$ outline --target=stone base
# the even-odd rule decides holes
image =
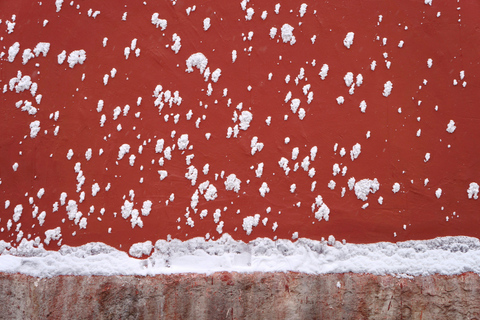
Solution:
[[[480,319],[480,278],[478,274],[468,273],[455,276],[422,276],[409,279],[390,276],[377,276],[366,274],[336,274],[314,275],[295,273],[255,273],[249,274],[224,272],[210,275],[197,274],[163,275],[152,277],[124,276],[61,276],[43,279],[17,274],[0,274],[0,318],[5,319],[193,319],[197,320],[228,319],[463,319]]]

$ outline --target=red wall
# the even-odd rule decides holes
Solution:
[[[194,2],[190,1],[91,1],[65,2],[58,13],[53,0],[45,1],[0,1],[1,36],[0,83],[2,87],[20,71],[36,82],[42,98],[35,116],[14,107],[18,100],[36,101],[29,92],[8,91],[0,95],[0,202],[0,239],[16,243],[19,229],[27,236],[45,238],[45,230],[61,227],[63,244],[78,245],[97,240],[125,250],[134,242],[167,238],[187,239],[208,233],[218,239],[213,213],[217,208],[222,210],[223,232],[243,241],[261,237],[291,238],[293,233],[316,240],[330,235],[356,243],[421,239],[452,235],[479,236],[479,201],[466,197],[470,182],[480,182],[478,138],[480,134],[478,63],[480,27],[480,3],[473,1],[456,2],[433,0],[432,6],[420,1],[309,1],[305,16],[299,17],[300,2],[282,1],[279,14],[274,13],[275,1],[251,1],[245,5],[256,13],[248,21],[239,1]],[[153,202],[151,214],[142,217],[143,227],[131,227],[130,219],[121,218],[121,207],[134,189],[134,208],[139,210],[146,199]],[[216,186],[218,197],[210,202],[200,195],[197,214],[190,208],[194,228],[186,224],[185,212],[198,185],[207,179]],[[187,74],[186,59],[195,52],[202,52],[208,59],[209,70],[222,69],[218,82],[206,81],[197,69]],[[368,196],[368,208],[346,185],[351,176],[357,180],[377,178],[381,189]],[[157,139],[163,138],[166,146],[172,146],[182,134],[188,134],[193,150],[174,150],[162,168],[157,162],[163,154],[154,153]],[[65,206],[53,213],[52,208],[64,191],[88,220],[86,230],[68,219]],[[233,127],[232,114],[239,103],[254,116],[248,129],[227,140],[227,127]],[[152,93],[159,83],[164,90],[180,91],[181,105],[165,106],[160,115]],[[51,43],[47,57],[39,56],[22,65],[23,49],[33,49],[39,41]],[[86,61],[71,68],[66,61],[59,66],[57,54],[85,49]],[[294,164],[309,155],[311,147],[318,146],[318,154],[309,166],[317,171],[312,179],[301,167],[294,173]],[[319,194],[330,209],[329,221],[315,219],[311,206]],[[248,236],[242,227],[243,218],[257,214],[269,220],[265,226],[260,222]],[[346,73],[363,74],[363,84],[350,95],[343,79]],[[80,204],[74,165],[79,161],[85,178],[85,200]],[[289,90],[307,113],[302,121],[284,100]],[[188,167],[185,156],[195,154],[191,162],[199,171],[195,187],[184,177]],[[239,193],[225,190],[224,180],[232,172],[242,181]],[[294,27],[295,44],[282,43],[281,28],[286,22]],[[24,206],[18,231],[16,222],[8,232],[7,225],[17,204]],[[169,23],[164,31],[150,23],[154,12]],[[43,227],[31,216],[35,206],[47,213]],[[21,49],[13,62],[7,61],[9,46],[18,41]],[[139,57],[132,52],[127,60],[123,51],[136,37]],[[112,119],[114,109],[128,104],[131,108],[127,115]],[[29,124],[38,119],[41,129],[37,137],[31,139]],[[174,32],[182,39],[178,55],[170,48]],[[250,144],[254,136],[265,146],[252,156]],[[346,175],[332,176],[333,164],[349,167]],[[130,144],[130,153],[116,163],[120,145]],[[349,153],[354,144],[361,144],[361,154],[352,162]],[[315,96],[309,105],[302,89],[308,83]],[[287,176],[277,163],[284,156],[292,170]],[[349,31],[355,34],[350,50],[342,42]],[[386,81],[394,83],[391,96],[382,96]],[[118,73],[104,85],[102,77],[115,67]],[[12,21],[12,13],[16,15],[14,31],[8,35],[6,21]],[[322,64],[329,64],[328,76],[323,81],[319,75]],[[258,191],[264,181],[271,190],[263,198]],[[253,169],[264,162],[263,177],[257,178]],[[93,198],[90,187],[97,182],[102,190]],[[450,119],[455,121],[456,129],[452,134],[446,131]],[[298,161],[291,160],[292,148],[299,147]],[[305,78],[294,84],[301,67],[305,69]],[[210,17],[212,26],[204,32],[203,19]],[[160,182],[158,170],[168,170],[168,177]],[[273,41],[268,34],[272,27],[279,29]],[[90,8],[101,13],[95,18],[87,16]],[[84,157],[88,147],[94,152],[90,161]],[[396,181],[402,186],[397,194],[391,191]],[[211,167],[207,176],[201,172],[206,162]],[[360,112],[359,103],[366,100],[366,113]],[[96,110],[99,99],[105,102],[102,112]],[[100,115],[106,114],[105,127],[100,127]],[[136,154],[134,166],[129,165],[128,156]],[[338,95],[346,98],[342,106],[336,103]],[[337,182],[334,191],[327,187],[330,180]],[[40,200],[36,195],[40,187],[46,190]],[[59,110],[58,122],[48,117]],[[214,90],[210,97],[206,94],[209,82]],[[71,160],[65,158],[69,149],[75,151]],[[444,191],[439,199],[434,195],[438,187]],[[200,211],[208,208],[208,215],[201,220]],[[374,72],[369,68],[373,59],[378,63]],[[195,4],[196,10],[187,15],[185,10]],[[237,60],[232,64],[232,49],[237,51]],[[265,21],[260,17],[264,9],[269,13]],[[253,30],[253,40],[242,40]],[[190,121],[185,118],[190,109],[194,113]],[[311,193],[311,182],[317,181],[316,189]],[[426,65],[429,58],[434,61],[431,69]],[[426,152],[431,154],[430,161],[424,162]],[[290,192],[290,184],[296,184],[295,193]],[[279,223],[276,232],[272,231],[273,222]],[[196,119],[205,116],[197,129]],[[338,155],[343,146],[348,155]],[[174,202],[165,203],[174,192]],[[4,210],[4,201],[9,200],[11,205]],[[178,113],[179,121],[175,124],[172,117]],[[102,43],[105,36],[109,39],[105,48]],[[53,133],[56,126],[60,126],[57,137]],[[224,171],[224,179],[214,177]],[[264,122],[271,115],[271,126]],[[348,188],[342,198],[341,187]],[[146,141],[141,154],[137,150]],[[385,59],[392,63],[388,70]],[[18,162],[17,172],[11,168]],[[383,196],[383,205],[376,201]],[[285,83],[287,73],[292,79]],[[49,247],[56,248],[56,240]]]

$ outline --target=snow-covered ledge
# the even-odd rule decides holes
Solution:
[[[153,276],[163,274],[189,273],[210,274],[217,272],[299,272],[307,274],[354,273],[367,273],[375,275],[392,275],[406,277],[437,274],[446,275],[454,275],[469,272],[480,274],[480,241],[476,238],[459,236],[455,237],[441,237],[430,240],[397,242],[393,243],[384,242],[371,244],[344,244],[331,237],[326,241],[317,241],[301,238],[296,241],[259,238],[247,243],[235,240],[225,233],[220,239],[214,241],[197,238],[185,241],[173,240],[159,240],[154,244],[150,241],[134,244],[129,251],[130,255],[102,243],[91,243],[78,247],[63,246],[57,251],[49,251],[44,249],[42,244],[23,239],[19,246],[14,248],[8,243],[0,241],[0,272],[9,273],[18,273],[38,277],[51,277],[61,275],[77,275],[81,276],[96,275],[106,276],[123,275]]]

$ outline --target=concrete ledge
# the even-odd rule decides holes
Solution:
[[[0,317],[6,319],[218,319],[480,319],[480,278],[478,274],[468,273],[455,276],[423,276],[412,278],[400,278],[392,276],[377,276],[366,274],[335,274],[313,275],[297,273],[223,273],[208,275],[201,274],[163,275],[152,277],[124,276],[61,276],[43,279],[19,274],[0,273]]]

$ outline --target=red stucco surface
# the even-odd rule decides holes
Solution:
[[[223,232],[245,241],[259,237],[291,238],[293,233],[316,240],[330,235],[356,243],[421,239],[450,235],[479,236],[479,201],[467,197],[469,182],[479,182],[479,67],[480,3],[473,1],[451,2],[434,0],[431,6],[421,1],[310,1],[305,16],[299,17],[300,2],[282,1],[279,15],[274,12],[275,1],[251,1],[246,5],[256,11],[248,22],[239,1],[212,1],[208,2],[172,1],[82,1],[67,3],[56,13],[54,1],[0,1],[0,51],[7,53],[0,60],[0,86],[6,85],[20,71],[39,84],[37,93],[43,96],[35,116],[14,107],[18,100],[35,101],[29,91],[0,93],[0,215],[1,239],[15,244],[20,229],[25,237],[45,239],[45,230],[62,227],[61,244],[78,245],[97,240],[127,251],[132,243],[168,237],[186,239],[207,234],[219,237],[213,217],[214,210],[222,209]],[[142,216],[143,228],[131,226],[130,220],[121,218],[121,207],[134,189],[134,207],[139,210],[146,199],[153,202],[150,216]],[[193,73],[185,73],[187,57],[199,51],[207,57],[210,70],[222,69],[218,82],[206,81],[196,68]],[[194,228],[186,224],[185,212],[198,185],[207,179],[218,188],[218,198],[208,202],[200,195],[197,213],[189,209]],[[368,197],[368,207],[346,186],[350,176],[358,180],[378,178],[380,189]],[[161,168],[155,148],[156,139],[164,138],[166,147],[176,143],[181,134],[188,134],[193,150],[174,150]],[[51,210],[63,191],[73,200],[89,222],[84,230],[69,219],[64,206]],[[227,140],[227,127],[233,127],[232,114],[239,103],[254,116],[248,129]],[[160,115],[152,93],[158,83],[166,90],[179,91],[182,104],[164,107]],[[88,59],[73,67],[57,63],[57,54],[84,49]],[[51,43],[49,53],[22,64],[22,52],[42,41]],[[301,167],[294,172],[294,164],[308,156],[313,145],[318,147],[317,157],[310,164],[317,172],[312,179]],[[329,221],[315,219],[311,206],[319,194],[331,210]],[[243,218],[257,214],[269,219],[265,226],[260,222],[248,236],[242,228]],[[343,79],[346,73],[363,74],[364,82],[350,95]],[[85,178],[85,200],[80,204],[74,165],[79,161]],[[284,100],[289,90],[307,112],[302,121]],[[185,177],[188,166],[184,157],[195,154],[191,162],[199,171],[195,187]],[[239,193],[225,190],[224,180],[232,172],[242,181]],[[295,44],[283,43],[280,29],[285,22],[294,27]],[[23,206],[22,218],[7,231],[7,224],[18,204]],[[21,49],[14,62],[8,62],[8,48],[18,40]],[[169,23],[164,31],[150,23],[154,12]],[[43,227],[31,216],[35,206],[47,213]],[[129,114],[112,120],[114,107],[131,106]],[[139,57],[133,53],[125,60],[124,51],[136,37]],[[181,37],[181,50],[176,54],[170,49],[174,32]],[[31,138],[29,124],[39,119],[41,130],[36,138]],[[131,152],[116,163],[120,145],[130,144]],[[332,176],[333,164],[349,167],[346,175]],[[352,162],[349,152],[355,143],[361,143],[361,154]],[[252,156],[251,141],[254,136],[265,146]],[[350,50],[342,44],[347,32],[356,33]],[[292,170],[287,176],[277,163],[284,156]],[[314,96],[310,105],[301,88],[309,83]],[[394,83],[391,95],[385,98],[382,94],[386,81]],[[14,31],[8,35],[5,23],[16,15]],[[266,181],[271,191],[263,198],[257,189]],[[116,67],[117,73],[105,86],[102,77]],[[330,65],[325,81],[318,74],[323,64]],[[264,162],[263,176],[257,179],[254,168]],[[93,198],[90,186],[97,182],[102,190]],[[86,15],[89,8],[102,12],[95,19]],[[455,120],[455,133],[445,131],[450,120]],[[305,78],[294,84],[301,67],[305,69]],[[203,19],[210,17],[212,26],[204,32]],[[160,182],[158,170],[168,170],[168,177]],[[295,146],[300,151],[297,161],[290,159]],[[358,107],[363,99],[369,105],[363,114]],[[99,99],[106,102],[101,113],[96,110]],[[87,162],[84,153],[91,147],[93,158]],[[391,191],[395,181],[402,186],[397,194]],[[269,37],[271,26],[278,29],[275,39]],[[48,118],[55,111],[61,112],[58,121]],[[98,125],[102,114],[108,117],[104,127]],[[206,162],[211,167],[207,176],[201,172]],[[208,208],[208,216],[200,220],[199,212]],[[131,167],[127,158],[135,153],[136,161]],[[346,98],[343,105],[336,104],[338,95]],[[327,187],[330,180],[337,182],[334,191]],[[208,83],[214,88],[211,96],[206,95]],[[65,158],[69,149],[75,151],[71,160]],[[195,4],[196,10],[187,15],[185,10]],[[232,50],[237,50],[237,60],[232,64]],[[343,158],[338,154],[343,146],[348,152]],[[45,194],[39,199],[36,192],[45,187]],[[265,21],[260,17],[263,10],[269,11]],[[185,119],[189,109],[194,113],[191,120]],[[253,30],[253,40],[242,40]],[[378,63],[374,72],[370,68],[373,59]],[[434,194],[439,187],[443,192],[439,199]],[[197,129],[194,121],[205,116]],[[429,57],[434,61],[431,68],[426,67]],[[425,153],[431,153],[431,159],[425,163]],[[290,192],[290,184],[296,184],[295,193]],[[173,192],[175,201],[165,202]],[[57,125],[61,127],[56,137],[53,132]],[[51,241],[50,248],[57,248],[57,241]],[[9,200],[11,205],[4,210],[4,201]],[[279,224],[275,232],[271,229],[274,222]],[[224,171],[224,179],[214,177]],[[312,193],[311,182],[318,182]],[[377,200],[380,195],[384,200],[382,206]],[[341,187],[348,189],[342,198]],[[108,36],[106,48],[101,43]],[[179,113],[179,123],[172,120]],[[465,79],[458,78],[464,69]],[[270,115],[271,125],[264,123]],[[292,78],[285,84],[286,74]]]

